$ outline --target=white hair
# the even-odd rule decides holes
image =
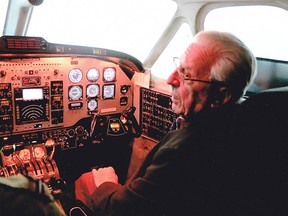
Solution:
[[[232,34],[227,32],[209,31],[202,31],[197,34],[194,38],[194,43],[202,45],[208,49],[212,50],[215,60],[210,67],[211,79],[224,82],[229,88],[232,96],[232,100],[237,101],[243,96],[248,87],[253,81],[256,75],[256,60],[253,54],[247,46],[238,38]]]

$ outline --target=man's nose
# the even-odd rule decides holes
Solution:
[[[179,77],[180,79],[178,72],[176,68],[168,78],[167,80],[167,84],[168,84],[175,87],[179,87],[180,85],[180,81]]]

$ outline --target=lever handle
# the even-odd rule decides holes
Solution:
[[[127,124],[131,126],[131,131],[134,136],[135,137],[139,137],[141,134],[141,129],[134,115],[134,113],[136,109],[133,105],[132,107],[131,107],[127,110],[123,111],[122,116],[120,118],[121,122],[125,125],[127,125]]]

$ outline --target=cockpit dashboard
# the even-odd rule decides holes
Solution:
[[[131,143],[134,137],[140,137],[141,129],[134,115],[136,109],[133,102],[134,85],[132,81],[133,75],[144,71],[141,63],[135,58],[127,54],[116,51],[96,48],[47,43],[45,39],[37,37],[28,37],[6,36],[0,38],[0,139],[1,157],[0,176],[8,176],[20,174],[27,174],[45,181],[54,195],[61,194],[66,190],[67,185],[72,184],[83,172],[96,167],[113,165],[120,175],[118,179],[124,183],[131,156]]]

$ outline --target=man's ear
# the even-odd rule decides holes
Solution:
[[[231,90],[230,92],[229,88],[225,87],[220,87],[212,100],[211,107],[211,108],[215,108],[225,104],[230,101],[231,97]]]

